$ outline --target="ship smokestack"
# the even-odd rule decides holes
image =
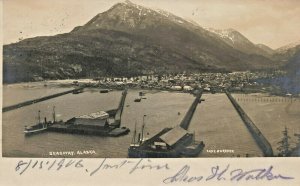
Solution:
[[[44,121],[43,127],[46,127],[47,125],[47,118],[45,116]]]
[[[38,112],[38,123],[41,123],[40,113],[40,109]]]

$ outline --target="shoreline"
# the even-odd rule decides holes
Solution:
[[[152,91],[150,90],[159,91],[175,92],[182,93],[191,93],[196,89],[190,90],[173,90],[169,87],[146,87],[137,83],[133,84],[134,85],[129,85],[125,83],[120,85],[115,84],[115,82],[110,82],[111,84],[107,83],[106,85],[100,84],[99,80],[87,79],[66,79],[62,80],[49,80],[45,81],[25,82],[7,84],[3,84],[3,87],[16,87],[31,88],[44,86],[54,88],[95,88],[102,89],[123,90],[126,86],[129,90]],[[249,89],[244,91],[238,90],[229,91],[234,94],[257,95],[267,95],[271,97],[275,96],[286,97],[296,98],[300,97],[300,94],[292,95],[291,94],[279,93],[270,92],[263,89],[260,90],[256,89]],[[211,91],[204,90],[203,92],[204,94],[225,93],[225,90]]]

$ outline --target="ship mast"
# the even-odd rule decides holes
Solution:
[[[195,143],[195,131],[193,131],[193,143]]]
[[[137,122],[135,120],[135,127],[133,136],[132,143],[133,144],[135,145],[136,143],[136,128]]]
[[[144,135],[145,121],[145,117],[148,115],[144,115],[143,118],[143,123],[141,135],[141,141],[143,141]]]
[[[40,110],[38,112],[38,123],[41,123]]]
[[[55,110],[55,106],[53,106],[53,114],[52,112],[53,116],[53,122],[56,122],[56,117]]]

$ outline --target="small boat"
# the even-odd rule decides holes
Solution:
[[[78,94],[83,93],[83,89],[76,89],[71,93],[76,94]]]
[[[25,130],[24,131],[25,135],[36,134],[34,133],[39,133],[46,130],[48,128],[48,124],[46,123],[39,123],[35,125],[29,127],[25,126]]]
[[[104,89],[100,90],[100,93],[108,93],[110,91],[107,89]]]
[[[141,102],[141,98],[137,98],[133,100],[135,101],[133,102]]]
[[[144,96],[145,94],[145,92],[139,92],[139,96]]]
[[[53,124],[54,122],[55,124],[55,107],[53,107],[53,122],[47,122],[47,120],[45,117],[44,122],[44,123],[41,122],[40,113],[40,111],[38,111],[38,123],[35,125],[28,127],[29,126],[25,126],[24,133],[25,135],[29,135],[33,134],[40,133],[47,130],[49,126]]]
[[[78,81],[74,81],[73,80],[72,85],[78,86],[79,84],[79,82]]]

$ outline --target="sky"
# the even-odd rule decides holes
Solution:
[[[233,28],[241,33],[254,43],[262,43],[274,49],[278,48],[287,44],[300,41],[300,0],[131,0],[131,2],[150,8],[166,10],[180,17],[197,22],[200,26],[204,27],[220,29]],[[3,40],[4,44],[16,42],[20,39],[42,36],[54,35],[62,33],[70,32],[73,28],[84,24],[96,15],[107,10],[115,4],[123,1],[119,0],[38,0],[3,0]]]

